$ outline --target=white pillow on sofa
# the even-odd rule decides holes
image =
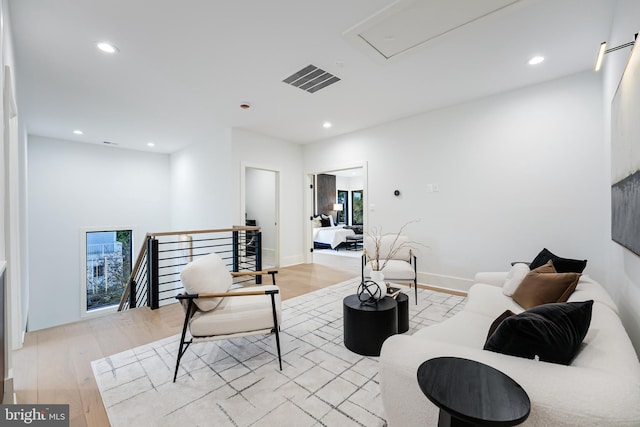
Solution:
[[[511,297],[520,284],[523,280],[526,275],[531,271],[528,265],[524,263],[515,263],[512,267],[508,273],[503,284],[503,294]]]
[[[187,264],[180,273],[181,281],[188,294],[213,293],[220,293],[228,291],[232,283],[232,277],[227,267],[219,256],[215,253],[211,253]],[[196,299],[195,302],[198,308],[203,311],[210,311],[216,308],[223,298],[207,298],[205,299]]]

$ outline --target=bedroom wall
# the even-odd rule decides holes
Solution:
[[[606,251],[606,261],[608,266],[606,279],[604,284],[612,295],[619,308],[621,318],[638,354],[640,353],[640,257],[634,254],[611,240],[611,232],[610,188],[612,182],[610,165],[611,161],[611,103],[630,54],[630,48],[606,54],[602,69],[602,75],[604,88],[603,105],[605,124],[603,157],[607,167],[607,172],[602,184],[607,197],[604,207],[605,225],[603,229],[603,245]],[[610,47],[618,46],[633,40],[634,35],[640,30],[640,3],[635,0],[619,0],[616,7],[611,33],[607,42]],[[640,46],[636,46],[635,54],[640,54]],[[635,143],[640,144],[639,140]]]
[[[297,144],[240,129],[232,129],[231,134],[233,159],[232,164],[232,214],[235,222],[244,221],[244,213],[241,209],[243,195],[241,191],[241,175],[245,167],[251,167],[268,170],[279,171],[280,175],[278,192],[279,196],[280,239],[279,243],[280,253],[280,267],[288,266],[304,262],[304,254],[303,249],[304,243],[302,206],[304,193],[302,159],[302,146]]]
[[[148,231],[166,230],[170,227],[169,170],[169,156],[165,154],[148,153],[105,146],[29,136],[28,146],[29,220],[29,271],[31,296],[29,310],[29,330],[35,330],[80,320],[80,282],[83,268],[80,264],[80,233],[83,226],[135,226],[134,245],[136,252]]]
[[[333,210],[333,206],[336,202],[337,198],[336,176],[328,174],[317,174],[315,183],[316,193],[316,207],[314,215],[323,214],[335,216],[335,212]]]
[[[605,224],[603,206],[606,202],[603,185],[605,166],[602,161],[603,131],[601,84],[598,76],[589,71],[542,84],[423,114],[305,146],[304,159],[306,171],[321,170],[331,163],[333,153],[339,152],[343,158],[360,158],[368,162],[367,228],[382,226],[386,233],[396,231],[406,222],[418,220],[406,228],[406,234],[424,246],[418,247],[420,280],[425,283],[462,289],[467,289],[476,271],[507,270],[511,260],[530,260],[545,246],[560,256],[589,259],[586,273],[603,280],[606,269],[601,235]],[[429,192],[429,184],[437,184],[439,191]],[[401,197],[393,196],[394,189],[401,190]]]

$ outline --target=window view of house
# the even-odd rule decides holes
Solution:
[[[122,230],[118,231],[98,231],[86,233],[86,285],[87,311],[119,304],[124,289],[131,273],[132,259],[132,230]]]

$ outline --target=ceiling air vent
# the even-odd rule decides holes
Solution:
[[[315,93],[315,92],[339,81],[339,78],[313,65],[310,65],[295,73],[283,80],[283,82],[299,88],[310,93]]]

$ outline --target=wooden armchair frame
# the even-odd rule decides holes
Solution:
[[[175,383],[180,363],[182,357],[195,338],[197,342],[203,342],[228,338],[252,335],[257,335],[256,331],[242,332],[224,335],[216,335],[205,337],[192,337],[188,340],[185,340],[190,321],[193,316],[198,310],[194,299],[203,298],[217,298],[236,297],[266,295],[270,296],[273,316],[273,327],[270,333],[275,333],[279,364],[280,371],[282,368],[282,362],[279,335],[279,326],[278,322],[275,295],[279,293],[279,289],[271,289],[267,290],[258,290],[216,293],[180,294],[175,297],[185,307],[185,316],[173,380]],[[277,271],[272,270],[268,271],[236,272],[231,272],[231,275],[236,277],[250,275],[271,275],[272,279],[272,284],[276,285],[275,275]]]

